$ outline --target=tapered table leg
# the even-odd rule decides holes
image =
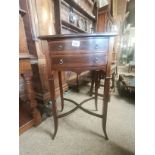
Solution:
[[[58,128],[58,119],[57,114],[56,101],[54,100],[52,100],[52,109],[54,122],[54,133],[52,137],[52,139],[54,139],[56,135]]]
[[[99,70],[98,81],[98,88],[100,88],[100,85],[102,76],[102,72],[100,71]]]
[[[98,110],[97,102],[98,98],[98,94],[99,82],[98,77],[99,79],[99,74],[97,70],[95,73],[95,109]]]
[[[55,95],[55,90],[54,79],[54,75],[52,74],[49,79],[50,92],[52,104],[52,111],[54,122],[54,133],[52,137],[54,139],[56,135],[58,128],[58,122],[57,109]]]
[[[110,79],[106,79],[105,77],[104,89],[104,93],[103,104],[103,113],[102,124],[103,130],[105,137],[106,140],[108,140],[107,131],[106,133],[106,128],[107,114],[108,104],[110,95],[109,90],[110,92]]]
[[[104,112],[102,120],[102,126],[105,137],[106,140],[108,140],[107,131],[106,133],[106,128],[107,114],[108,102],[104,102],[104,111],[103,109]]]
[[[93,89],[95,81],[95,71],[92,71],[91,79],[92,77],[90,92],[89,90],[89,94],[91,97],[93,93]]]
[[[64,108],[64,104],[63,93],[62,80],[61,71],[58,72],[59,84],[60,91],[61,105],[61,112],[62,112]]]

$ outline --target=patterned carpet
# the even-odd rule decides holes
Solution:
[[[21,135],[19,139],[20,149],[20,155],[134,155],[135,150],[135,111],[134,100],[127,98],[123,98],[119,96],[116,89],[116,92],[112,92],[111,99],[108,110],[107,132],[109,139],[108,141],[105,140],[101,124],[101,119],[87,114],[79,109],[74,113],[68,116],[59,119],[59,127],[58,132],[54,140],[50,139],[53,131],[53,121],[52,117],[48,118],[44,121],[37,127],[32,128],[27,131]],[[65,97],[75,100],[76,102],[80,102],[85,99],[90,97],[86,94],[91,86],[85,86],[80,89],[80,93],[69,91],[65,93]],[[83,106],[91,110],[95,110],[95,106],[93,100],[83,105]],[[71,109],[76,106],[66,101],[65,104],[65,111]],[[98,105],[99,109],[98,113],[101,113],[102,105],[102,98],[98,98]],[[100,89],[101,93],[104,90]]]

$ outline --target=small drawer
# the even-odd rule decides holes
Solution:
[[[53,41],[49,42],[49,48],[50,52],[55,52],[55,54],[66,54],[67,52],[70,53],[72,52],[77,53],[88,53],[93,52],[93,53],[97,51],[98,52],[99,52],[103,53],[108,51],[108,39],[106,38],[92,38],[86,39],[82,38],[84,39],[73,40],[69,39],[64,41]]]
[[[94,66],[101,66],[106,64],[107,62],[107,56],[106,54],[102,54],[98,53],[96,54],[90,54],[74,55],[70,55],[64,56],[66,55],[56,56],[52,56],[51,59],[51,64],[52,62],[51,66],[54,68],[75,68]]]

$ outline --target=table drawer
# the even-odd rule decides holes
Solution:
[[[79,53],[77,52],[83,53],[81,52],[85,53],[98,51],[99,52],[107,52],[108,50],[108,39],[106,38],[100,38],[94,39],[96,38],[91,38],[89,39],[82,39],[68,40],[70,39],[63,41],[53,41],[49,42],[49,48],[50,52],[57,52],[54,54],[66,54],[66,52],[71,53],[69,52]]]
[[[101,66],[106,64],[107,62],[107,55],[105,54],[98,53],[96,54],[88,54],[74,55],[70,55],[64,56],[66,55],[56,56],[52,56],[51,59],[51,64],[52,68],[58,68],[56,67],[62,68],[66,68],[64,67],[71,68],[77,68],[89,66]]]

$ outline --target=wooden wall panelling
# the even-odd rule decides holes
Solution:
[[[106,26],[107,22],[106,24],[107,20],[107,18],[108,14],[107,16],[108,12],[108,5],[107,5],[103,7],[98,10],[98,17],[97,28],[97,32],[105,32],[106,30]]]
[[[38,27],[39,34],[37,35],[45,35],[49,34],[47,35],[55,34],[55,25],[54,27],[55,22],[54,11],[54,7],[53,0],[32,0],[30,1],[35,1],[35,3],[34,4],[32,2],[31,6],[33,4],[34,5],[34,10],[36,13],[37,18],[38,22],[36,26]]]
[[[115,23],[115,26],[116,24],[118,30],[119,36],[116,37],[115,40],[113,55],[113,62],[118,62],[119,53],[120,51],[120,44],[122,36],[123,27],[126,16],[126,10],[128,2],[129,1],[124,0],[110,0],[111,2],[111,14]]]
[[[61,34],[62,29],[61,31],[62,27],[61,22],[61,0],[53,0],[54,4],[53,2],[54,6],[54,14],[56,18],[55,23],[55,29],[57,34]]]
[[[95,2],[93,10],[93,14],[95,15],[95,21],[93,23],[94,31],[95,33],[97,29],[98,17],[98,7],[97,2]]]
[[[26,40],[24,27],[23,20],[20,14],[19,17],[19,39],[20,37],[19,42],[19,49],[20,53],[28,52],[27,44]]]
[[[62,25],[62,27],[65,26],[67,28],[72,29],[71,32],[72,33],[87,33],[91,33],[91,29],[93,26],[95,30],[96,24],[96,20],[97,14],[96,16],[97,11],[96,7],[93,6],[94,4],[90,6],[88,5],[90,4],[86,2],[88,1],[73,1],[63,0],[61,3],[61,12],[60,16]],[[70,9],[74,10],[73,11],[74,16],[75,20],[74,23],[71,23],[69,20],[70,13]],[[82,26],[78,23],[81,22],[86,22],[87,26]],[[93,13],[93,12],[95,12],[94,16]],[[64,34],[63,30],[62,33]],[[84,25],[83,23],[82,25]],[[73,30],[75,31],[72,31]],[[66,34],[66,31],[65,32]]]
[[[21,2],[22,7],[28,12],[28,16],[24,17],[24,21],[26,26],[26,34],[28,42],[28,45],[30,53],[34,55],[36,58],[32,60],[31,60],[33,75],[34,73],[33,82],[37,101],[42,104],[47,103],[48,100],[49,102],[49,86],[47,83],[47,78],[46,61],[45,54],[47,47],[47,46],[46,42],[38,40],[37,36],[41,35],[50,34],[55,34],[55,27],[54,6],[53,1],[49,0],[20,0]],[[64,88],[66,91],[67,87],[66,84],[64,82]],[[56,88],[57,96],[59,96],[59,90],[57,89]]]
[[[61,19],[62,25],[67,27],[71,29],[72,29],[72,34],[73,32],[73,31],[77,33],[79,32],[82,33],[91,33],[91,29],[94,25],[94,22],[87,17],[85,16],[75,8],[71,8],[73,9],[73,11],[75,18],[76,18],[74,23],[71,23],[69,20],[71,6],[67,3],[64,0],[61,5]],[[81,20],[87,22],[87,26],[85,27],[79,27],[78,20]],[[62,31],[62,34],[64,34],[67,32]]]
[[[25,29],[27,40],[29,51],[30,53],[36,57],[36,61],[38,57],[37,53],[36,44],[34,39],[35,39],[32,33],[32,26],[30,22],[31,18],[32,18],[30,12],[28,4],[28,1],[26,0],[27,1],[23,0],[20,0],[20,5],[29,13],[25,16],[24,17],[24,21]],[[43,93],[42,88],[42,86],[40,76],[38,76],[39,74],[39,66],[37,65],[37,61],[36,63],[32,63],[32,68],[34,76],[33,77],[33,81],[34,81],[33,83],[36,94],[37,96],[37,94],[41,94]]]
[[[27,46],[27,41],[25,33],[25,26],[23,20],[23,19],[27,14],[27,13],[23,8],[19,10],[20,15],[19,16],[19,80],[19,100],[19,128],[20,135],[22,133],[34,125],[38,125],[41,121],[41,117],[40,113],[37,108],[37,103],[35,99],[34,93],[32,85],[32,70],[30,62],[30,57],[29,50]]]
[[[109,0],[109,4],[102,7],[98,9],[98,17],[97,28],[97,32],[101,32],[112,31],[112,27],[117,23],[112,16],[111,13],[112,12],[111,9],[113,9],[113,14],[114,14],[114,10],[116,13],[115,9],[112,8],[114,7],[114,3],[118,3],[116,2],[112,3],[114,2],[111,0]],[[118,47],[117,49],[118,41],[119,41],[117,36],[116,38],[115,36],[115,40],[114,47],[112,53],[112,64],[117,64],[117,59]]]

